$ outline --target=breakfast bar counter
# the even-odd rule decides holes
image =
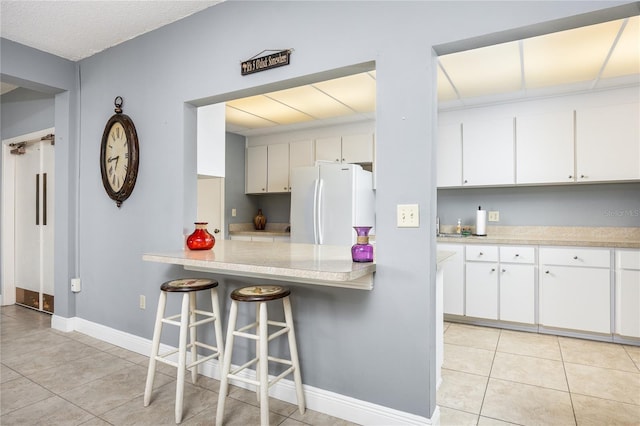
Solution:
[[[270,242],[227,240],[217,240],[213,249],[200,251],[186,250],[166,253],[145,253],[142,260],[168,264],[181,265],[187,270],[218,273],[222,274],[320,285],[368,290],[373,289],[373,274],[376,269],[375,263],[356,263],[352,261],[350,247],[340,246]]]

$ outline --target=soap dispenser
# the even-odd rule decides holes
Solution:
[[[462,230],[462,223],[460,218],[458,218],[456,228],[456,234],[461,234]]]

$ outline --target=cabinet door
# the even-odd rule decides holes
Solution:
[[[486,262],[488,263],[466,263],[466,315],[472,317],[492,319],[498,319],[498,279],[497,264]]]
[[[573,182],[575,177],[574,164],[574,140],[573,111],[565,111],[533,115],[521,116],[516,117],[516,184],[544,183]]]
[[[581,109],[576,110],[576,160],[578,181],[600,181],[640,179],[640,129],[639,120],[640,112],[638,103],[611,105],[593,108]]]
[[[342,151],[342,143],[340,137],[328,137],[326,138],[322,138],[316,139],[315,144],[315,157],[316,161],[328,161],[340,163],[342,156],[341,149]]]
[[[246,185],[245,189],[246,193],[264,193],[267,189],[267,146],[257,146],[255,147],[248,147],[246,151]]]
[[[309,166],[314,166],[314,159],[313,140],[306,140],[304,141],[300,141],[289,144],[289,160],[290,170],[296,167]]]
[[[438,127],[438,136],[437,145],[438,149],[437,158],[437,187],[443,187],[462,186],[462,125],[458,123],[453,125],[444,125]]]
[[[463,185],[468,186],[514,184],[515,180],[514,135],[514,119],[509,117],[500,119],[465,121],[463,125]]]
[[[500,269],[500,320],[531,324],[535,324],[535,269],[534,265],[511,264],[501,264]]]
[[[640,338],[640,270],[619,270],[617,276],[617,289],[616,293],[617,297],[616,310],[616,333],[623,336]]]
[[[341,159],[343,163],[373,163],[374,155],[374,143],[373,134],[368,133],[366,134],[361,134],[342,136]]]
[[[610,269],[587,268],[543,265],[540,274],[540,300],[539,304],[541,325],[569,329],[611,334],[610,317]]]
[[[267,188],[267,192],[289,192],[289,144],[275,144],[268,146]]]
[[[456,252],[455,256],[449,259],[442,265],[443,273],[443,311],[445,314],[464,315],[464,246],[456,244],[438,244],[438,250],[449,251]]]

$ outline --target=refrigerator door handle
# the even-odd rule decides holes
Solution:
[[[318,178],[317,183],[317,195],[315,209],[315,215],[316,213],[315,222],[316,235],[315,239],[317,244],[323,244],[323,230],[322,225],[323,221],[322,210],[323,188],[323,180]]]
[[[315,179],[314,182],[313,206],[312,210],[313,212],[313,219],[312,223],[313,227],[313,243],[318,245],[318,207],[319,179]]]

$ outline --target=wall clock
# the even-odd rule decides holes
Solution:
[[[135,126],[130,117],[122,113],[123,98],[118,96],[114,99],[115,113],[108,121],[103,132],[100,154],[100,164],[103,185],[109,197],[115,201],[118,208],[131,195],[137,179],[139,159],[139,147],[137,134]]]

